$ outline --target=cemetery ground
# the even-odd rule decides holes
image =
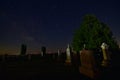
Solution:
[[[72,79],[79,78],[78,75],[79,75],[78,70],[74,70],[76,69],[72,66],[69,66],[65,65],[63,61],[56,61],[49,59],[44,59],[46,58],[38,60],[34,60],[26,61],[28,60],[20,61],[9,61],[2,63],[1,61],[1,70],[0,70],[2,79],[7,80],[5,79],[9,80],[10,79],[21,80],[25,79],[26,80],[35,80],[40,79],[38,80],[42,79],[44,80],[45,79],[55,79],[53,80],[59,79],[57,80],[66,79]]]
[[[0,61],[0,80],[12,80],[10,79],[15,80],[44,80],[48,79],[57,80],[69,80],[67,79],[72,80],[92,80],[92,79],[84,75],[79,72],[79,65],[73,65],[77,63],[75,63],[71,65],[69,65],[65,64],[65,58],[63,55],[60,59],[50,55],[46,57],[38,56],[40,55],[35,56],[33,55],[30,60],[25,56],[18,59],[19,58],[14,58],[14,57],[9,59],[8,57],[5,61]],[[116,60],[118,59],[114,60],[117,61],[117,64],[106,69],[101,68],[102,72],[102,77],[97,80],[105,80],[103,79],[112,80],[117,79],[119,78],[119,74],[120,68],[119,61]]]

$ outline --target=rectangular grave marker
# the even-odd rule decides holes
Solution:
[[[95,59],[92,51],[86,50],[82,50],[80,53],[81,66],[79,68],[80,73],[85,75],[93,79],[97,78],[99,75],[99,71],[96,66]]]

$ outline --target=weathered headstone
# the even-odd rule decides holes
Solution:
[[[66,61],[64,61],[68,64],[71,64],[71,52],[69,44],[68,45],[68,46],[66,50]]]
[[[24,44],[22,44],[21,47],[21,55],[25,55],[27,50],[27,46]]]
[[[41,52],[41,56],[43,56],[43,52]]]
[[[108,45],[106,43],[102,43],[101,48],[102,48],[103,56],[102,66],[106,66],[105,67],[109,65],[110,61],[110,57],[108,49]]]
[[[41,55],[44,56],[46,55],[46,48],[47,47],[43,46],[41,48]]]
[[[58,48],[58,52],[57,53],[59,58],[60,54],[60,50]]]
[[[83,46],[83,49],[87,48],[86,47],[85,43]]]
[[[81,51],[80,52],[80,56],[81,66],[79,67],[80,73],[89,77],[93,79],[97,78],[99,75],[99,71],[96,66],[95,59],[92,51],[88,50],[83,50]]]
[[[61,53],[59,49],[58,48],[57,55],[57,60],[60,61],[60,56],[61,58],[60,53]]]

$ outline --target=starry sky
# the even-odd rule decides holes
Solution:
[[[72,40],[74,31],[79,27],[82,21],[83,16],[87,14],[93,14],[101,21],[105,23],[109,26],[113,33],[113,34],[118,42],[119,45],[120,43],[120,6],[118,0],[117,1],[113,0],[0,0],[0,54],[19,54],[21,45],[23,43],[27,44],[27,53],[39,53],[41,50],[41,46],[46,46],[48,52],[57,52],[58,49],[65,50],[67,46],[67,44],[70,44]]]

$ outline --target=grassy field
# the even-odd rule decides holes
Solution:
[[[53,59],[48,57],[46,58],[34,58],[30,60],[25,59],[21,60],[13,59],[11,62],[10,60],[4,61],[0,61],[0,80],[47,80],[45,79],[50,80],[48,79],[57,80],[69,80],[67,79],[72,80],[92,80],[86,76],[83,75],[79,72],[78,67],[79,66],[71,65],[67,65],[65,64],[65,60],[63,59],[59,60],[57,59]],[[120,75],[119,74],[120,70],[120,66],[118,64],[117,66],[113,66],[107,69],[102,70],[102,77],[99,79],[97,80],[105,80],[103,79],[111,80],[118,79]],[[115,62],[118,63],[120,62]]]
[[[65,65],[65,63],[64,63],[60,61],[61,62],[43,60],[34,60],[32,61],[19,61],[5,62],[1,62],[0,65],[0,77],[5,80],[13,79],[14,80],[14,79],[17,80],[37,80],[52,79],[56,80],[67,79],[73,80],[74,79],[79,79],[80,77],[78,70],[73,66]]]

